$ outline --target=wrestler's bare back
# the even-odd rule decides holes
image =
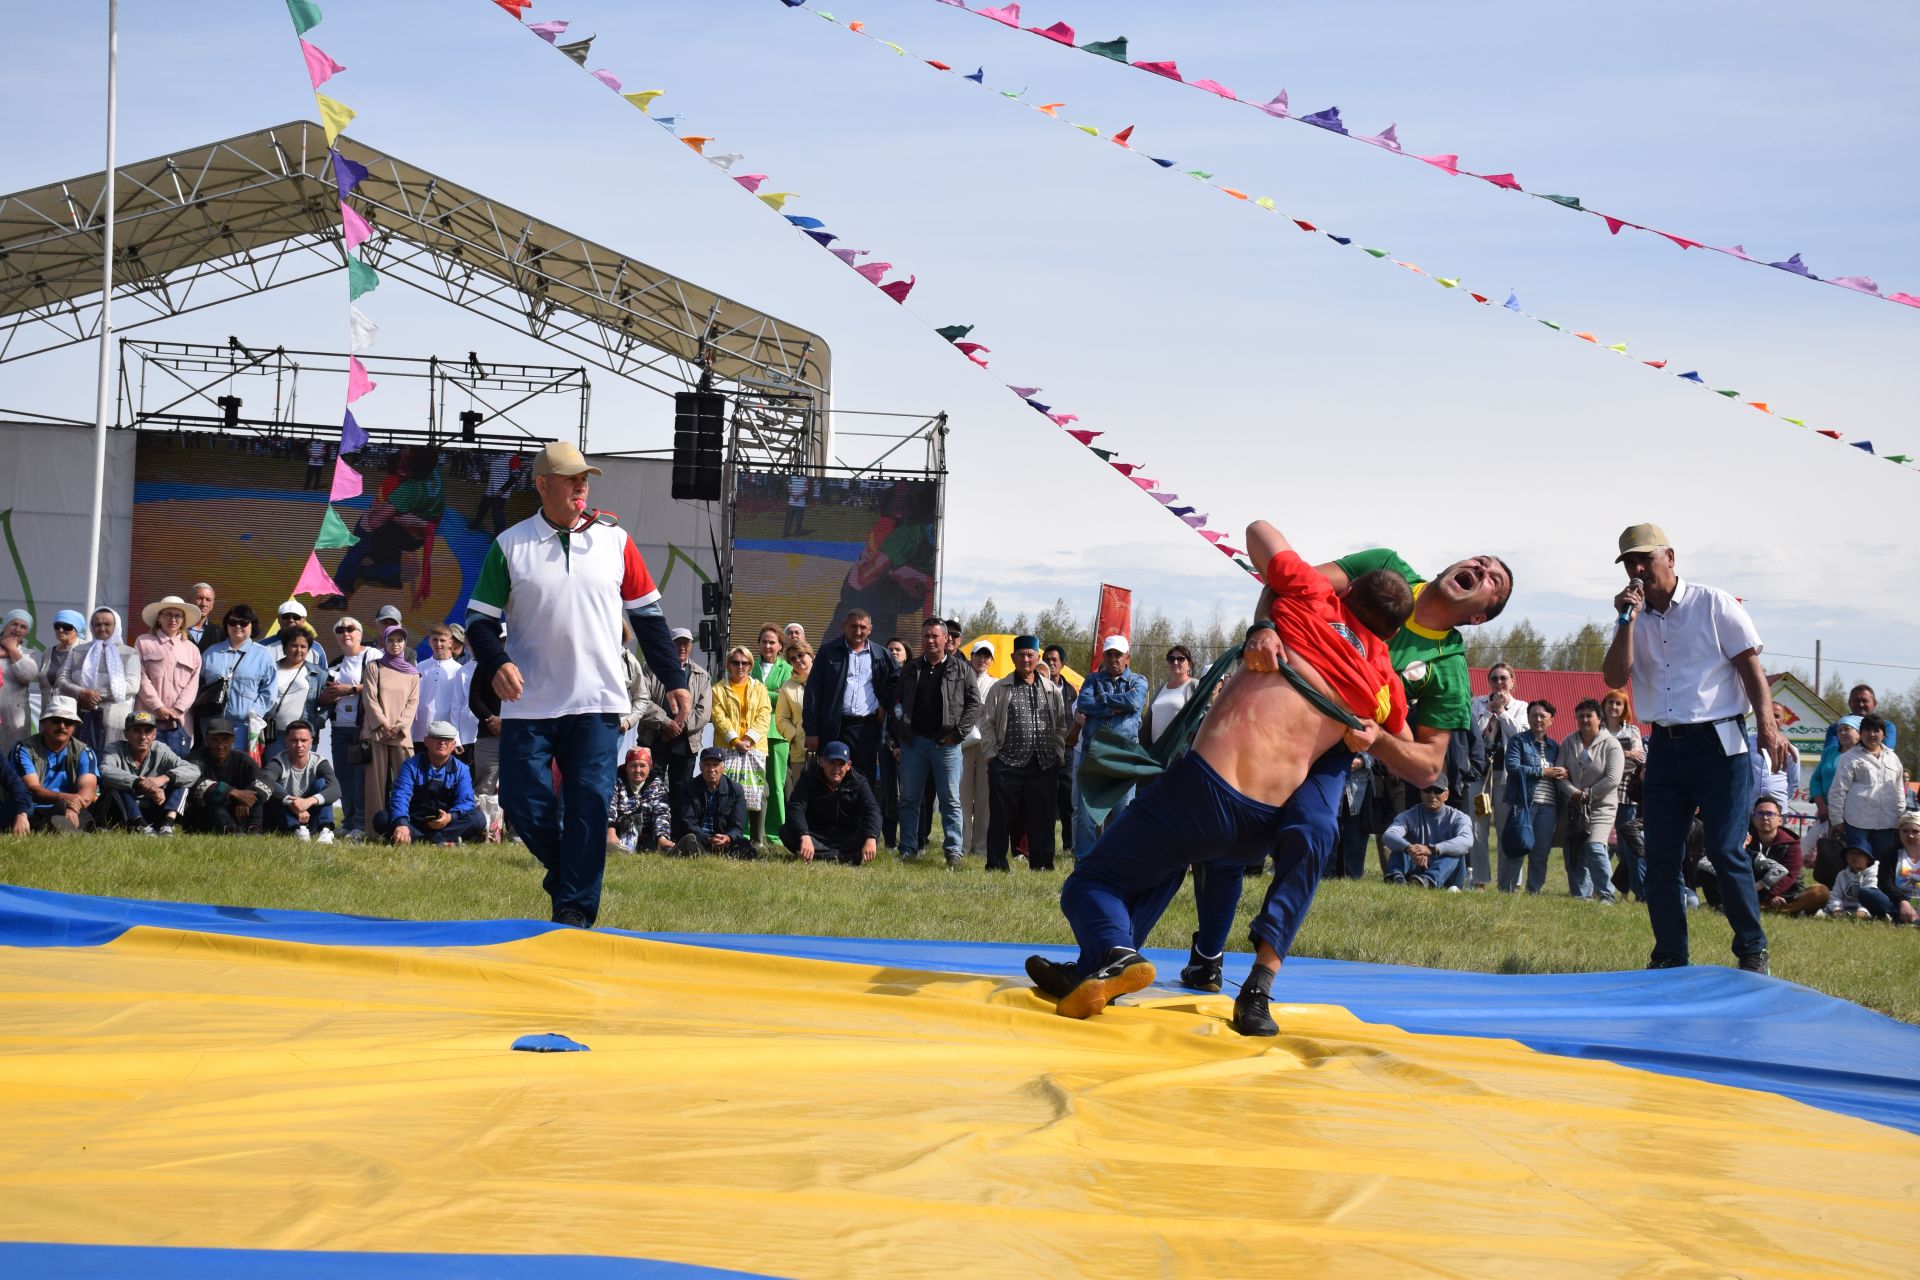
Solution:
[[[1344,727],[1314,708],[1281,673],[1249,670],[1244,666],[1224,683],[1206,716],[1193,748],[1231,787],[1250,800],[1274,806],[1284,805],[1308,774],[1314,760],[1343,739]],[[1325,679],[1304,658],[1290,652],[1284,660],[1308,683],[1338,703]]]

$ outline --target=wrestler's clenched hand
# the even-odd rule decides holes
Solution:
[[[1253,632],[1247,639],[1243,647],[1242,661],[1246,669],[1255,672],[1276,672],[1285,655],[1283,646],[1276,631],[1263,627]]]
[[[1379,737],[1380,731],[1379,726],[1372,722],[1362,722],[1359,728],[1348,728],[1342,736],[1348,749],[1357,753],[1369,751]]]

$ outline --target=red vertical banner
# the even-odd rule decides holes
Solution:
[[[1087,671],[1098,670],[1102,659],[1102,646],[1107,638],[1114,635],[1124,636],[1131,640],[1132,607],[1130,590],[1103,583],[1100,588],[1094,623],[1092,646]]]

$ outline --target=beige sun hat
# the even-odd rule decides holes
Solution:
[[[175,609],[181,610],[185,618],[185,627],[190,628],[201,624],[203,615],[198,607],[176,595],[170,595],[144,607],[141,615],[144,622],[149,628],[157,626],[158,617],[164,610]]]

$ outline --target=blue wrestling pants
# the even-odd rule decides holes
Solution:
[[[1113,947],[1141,948],[1179,886],[1187,866],[1206,862],[1208,873],[1227,872],[1214,883],[1236,890],[1224,907],[1229,924],[1238,900],[1238,877],[1273,853],[1277,871],[1265,906],[1254,924],[1254,936],[1285,953],[1305,916],[1337,829],[1338,802],[1352,754],[1338,745],[1319,758],[1286,807],[1277,807],[1250,800],[1231,787],[1196,752],[1189,752],[1141,794],[1078,861],[1062,888],[1061,907],[1080,945],[1079,977],[1093,972]],[[1215,915],[1225,894],[1209,893]]]

